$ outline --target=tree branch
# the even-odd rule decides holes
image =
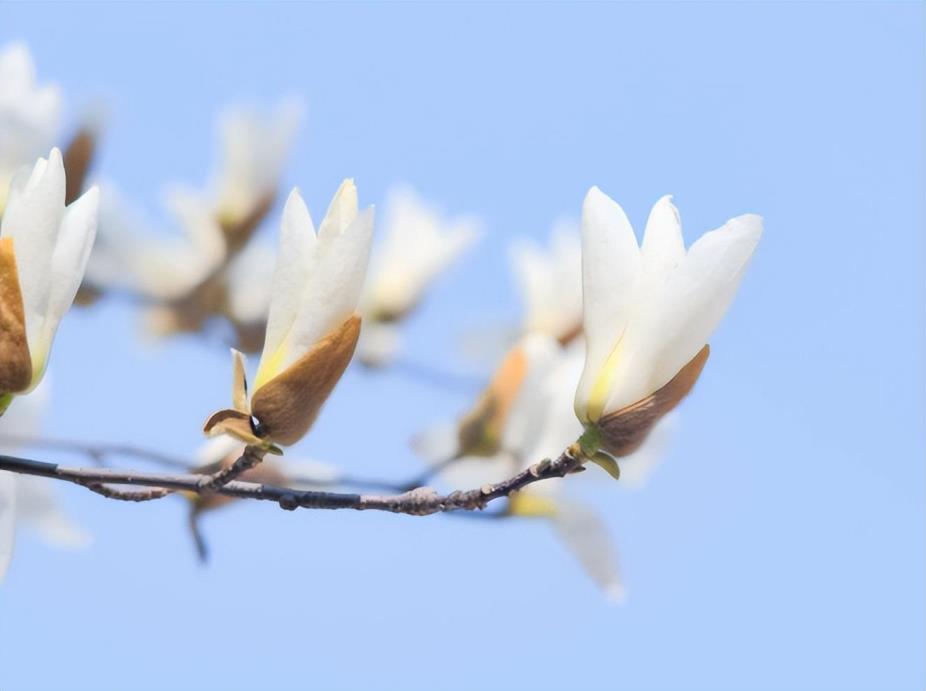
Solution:
[[[239,458],[229,465],[213,473],[204,475],[199,483],[200,492],[215,492],[258,464],[262,461],[267,451],[256,446],[248,445],[244,450]]]
[[[507,496],[536,482],[561,477],[583,470],[584,457],[578,444],[573,444],[554,460],[547,459],[531,466],[505,481],[486,485],[479,488],[442,495],[429,488],[418,488],[395,495],[375,495],[303,490],[231,479],[208,490],[215,475],[135,472],[100,468],[76,468],[4,455],[0,455],[0,470],[67,481],[83,486],[93,485],[92,491],[100,493],[100,485],[135,485],[164,490],[182,490],[196,494],[215,493],[237,498],[276,502],[284,510],[307,509],[337,509],[372,510],[411,515],[427,515],[441,512],[481,510],[491,501]]]
[[[108,457],[132,457],[145,462],[185,472],[196,473],[199,464],[157,451],[123,443],[105,443],[0,433],[0,446],[44,449],[84,455],[99,467],[108,467]],[[345,473],[339,473],[323,480],[311,477],[306,477],[284,470],[288,483],[301,486],[332,487],[336,486],[390,492],[401,492],[424,485],[458,458],[452,458],[428,468],[406,481],[392,481],[376,478],[360,477]]]

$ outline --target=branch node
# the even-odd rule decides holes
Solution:
[[[298,498],[293,494],[285,494],[279,498],[278,504],[283,510],[290,511],[294,511],[302,505]]]

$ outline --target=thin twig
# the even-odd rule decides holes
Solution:
[[[338,509],[373,510],[412,515],[427,515],[440,512],[482,510],[489,502],[508,495],[538,481],[560,477],[582,470],[584,459],[577,444],[573,444],[554,460],[547,459],[529,467],[503,482],[484,485],[479,488],[442,495],[429,488],[420,488],[394,495],[367,495],[348,493],[302,490],[237,480],[232,480],[214,489],[204,489],[212,476],[199,474],[166,474],[66,467],[51,463],[0,455],[0,470],[64,480],[84,486],[92,484],[136,485],[186,491],[197,494],[212,492],[232,497],[276,502],[284,510],[307,509]]]
[[[142,502],[160,499],[173,493],[174,490],[159,488],[155,488],[139,490],[125,490],[114,488],[104,484],[98,483],[88,482],[86,483],[78,483],[95,493],[108,498],[122,501],[135,502]]]
[[[84,455],[100,467],[107,467],[107,457],[132,457],[164,467],[194,473],[199,464],[153,450],[122,443],[104,443],[67,439],[4,434],[0,434],[0,445],[7,447],[16,447],[55,450]],[[457,458],[452,458],[442,463],[436,464],[415,476],[411,480],[398,482],[374,478],[367,478],[344,473],[335,474],[323,480],[311,477],[304,477],[284,471],[290,484],[322,488],[327,487],[345,487],[368,490],[400,492],[424,485]]]
[[[200,481],[199,486],[200,492],[214,492],[257,465],[262,461],[266,451],[260,447],[248,445],[233,463],[213,473],[204,475]]]

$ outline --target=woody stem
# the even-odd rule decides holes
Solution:
[[[581,469],[584,459],[578,445],[573,444],[554,460],[544,460],[502,482],[485,485],[479,488],[442,495],[429,488],[420,488],[394,495],[375,495],[303,490],[231,479],[225,476],[216,484],[215,475],[136,472],[99,468],[78,468],[4,455],[0,455],[0,470],[67,481],[83,486],[94,485],[94,492],[99,484],[136,485],[145,487],[187,491],[195,494],[216,493],[236,498],[275,502],[286,511],[298,508],[372,510],[411,515],[427,515],[441,512],[481,510],[490,502],[507,496],[536,482],[565,476]],[[247,448],[242,457],[250,456],[255,465],[264,454],[257,447],[249,454]]]

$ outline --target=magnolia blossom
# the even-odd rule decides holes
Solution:
[[[221,266],[225,256],[225,247],[221,228],[210,206],[195,194],[178,187],[168,188],[164,196],[164,205],[182,233],[174,234],[151,228],[140,212],[111,184],[105,184],[102,190],[99,213],[99,231],[96,244],[89,260],[86,274],[89,281],[106,289],[127,290],[157,301],[174,301],[187,294]]]
[[[582,313],[581,248],[577,230],[570,223],[560,222],[554,226],[548,249],[526,240],[520,240],[512,245],[510,252],[511,263],[526,311],[523,327],[524,333],[539,333],[548,335],[565,344],[581,335]]]
[[[0,216],[4,213],[10,183],[15,173],[23,166],[31,163],[53,145],[60,123],[62,96],[57,85],[39,85],[36,81],[35,66],[26,44],[17,42],[0,49]]]
[[[65,207],[65,174],[60,151],[53,148],[48,160],[40,158],[31,170],[23,169],[12,182],[6,211],[0,224],[0,363],[0,411],[9,403],[11,394],[27,393],[36,386],[44,374],[52,342],[59,322],[69,308],[80,285],[93,242],[97,223],[98,189],[92,188],[71,205]]]
[[[21,524],[32,530],[45,542],[51,545],[69,548],[81,547],[89,543],[90,537],[72,522],[60,509],[52,490],[52,480],[0,471],[0,582],[3,578],[12,556],[16,529]],[[16,445],[2,443],[3,434],[11,434],[21,438],[32,436],[38,433],[48,396],[47,378],[34,392],[0,419],[0,453],[12,454],[17,451]]]
[[[364,364],[372,366],[382,365],[393,357],[400,344],[397,324],[413,311],[435,279],[478,238],[478,225],[475,220],[466,218],[446,220],[419,199],[411,189],[397,189],[390,195],[386,220],[385,238],[374,255],[361,303],[364,326],[359,355]]]
[[[285,100],[270,114],[238,108],[228,110],[219,121],[220,156],[210,185],[204,190],[175,184],[168,187],[164,204],[182,233],[171,237],[170,233],[150,232],[138,213],[120,198],[110,184],[106,186],[102,205],[99,242],[88,269],[88,283],[98,291],[127,290],[153,299],[157,304],[146,312],[148,329],[157,335],[200,331],[208,320],[216,316],[227,317],[239,333],[241,344],[247,351],[259,349],[267,310],[258,323],[240,323],[232,313],[241,301],[229,272],[251,240],[253,234],[272,207],[284,163],[301,115],[301,105]],[[269,287],[262,284],[257,292],[263,302],[269,301]],[[260,273],[261,267],[250,265],[245,271]]]
[[[505,360],[489,388],[474,410],[485,409],[485,400],[493,398],[502,403],[503,415],[489,417],[490,423],[482,425],[482,436],[470,432],[473,440],[481,440],[482,445],[471,442],[467,445],[459,433],[466,425],[432,432],[419,442],[419,450],[441,465],[440,479],[451,487],[465,489],[505,480],[524,468],[545,458],[555,458],[583,432],[572,411],[571,397],[582,368],[582,344],[577,342],[564,349],[553,339],[535,334],[523,339]],[[548,520],[563,544],[611,601],[618,602],[625,596],[613,540],[605,522],[593,507],[576,496],[565,494],[566,483],[558,478],[532,484],[509,497],[509,515]],[[650,448],[649,442],[636,453],[621,460],[621,467],[628,466],[641,474],[653,465],[662,448]],[[480,417],[470,413],[470,423]]]
[[[317,233],[305,204],[297,189],[292,192],[284,209],[278,256],[272,282],[272,298],[262,354],[256,377],[254,394],[248,399],[245,380],[243,355],[233,350],[233,408],[215,413],[206,423],[205,431],[210,435],[226,433],[250,444],[292,444],[299,440],[308,430],[351,359],[359,336],[360,322],[356,309],[367,265],[373,226],[373,208],[358,212],[357,192],[352,180],[346,180],[339,188]]]
[[[575,412],[582,423],[600,433],[600,448],[614,456],[624,456],[638,449],[657,420],[677,405],[693,386],[707,360],[709,339],[729,306],[762,232],[762,219],[754,215],[737,216],[718,229],[705,234],[686,251],[677,210],[667,195],[657,202],[649,216],[642,245],[638,246],[634,231],[620,206],[595,187],[585,198],[582,220],[584,328],[587,344],[585,366],[575,395]]]
[[[222,223],[229,226],[240,225],[275,197],[281,174],[302,117],[303,108],[299,102],[292,100],[283,100],[270,113],[238,107],[229,109],[221,115],[219,125],[220,155],[213,182],[213,196],[216,215]]]

